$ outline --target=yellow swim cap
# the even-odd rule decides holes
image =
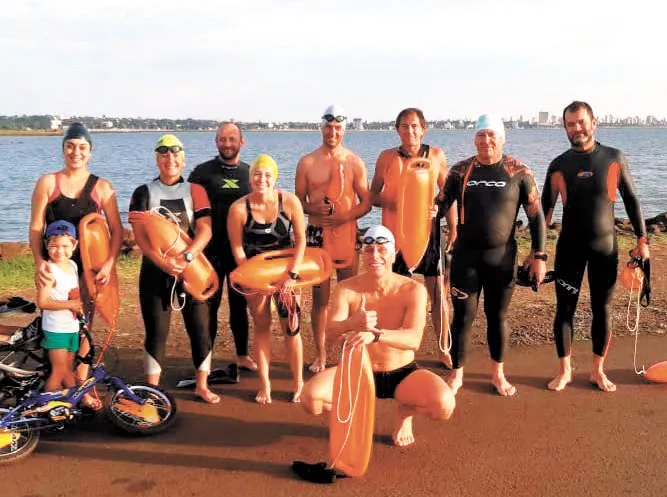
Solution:
[[[156,155],[156,159],[161,154],[173,153],[177,153],[183,157],[185,156],[183,144],[175,135],[170,134],[166,134],[161,137],[157,142],[154,148]]]
[[[275,180],[278,176],[278,166],[276,162],[272,157],[267,154],[260,154],[253,163],[250,168],[250,174],[252,175],[255,169],[259,168],[263,168],[270,169],[273,173]]]

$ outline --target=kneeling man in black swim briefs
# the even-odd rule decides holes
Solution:
[[[396,254],[394,236],[385,226],[377,225],[367,231],[363,240],[365,272],[340,283],[334,293],[327,330],[327,340],[346,340],[352,346],[366,346],[371,360],[376,382],[376,397],[381,398],[394,398],[397,402],[397,420],[393,435],[394,444],[404,446],[414,443],[412,420],[414,414],[426,416],[434,420],[448,420],[455,408],[455,398],[451,390],[443,379],[430,371],[419,368],[415,361],[415,352],[419,349],[425,325],[426,289],[418,282],[392,272]],[[336,366],[316,375],[305,385],[302,395],[302,403],[309,412],[318,415],[331,409]]]

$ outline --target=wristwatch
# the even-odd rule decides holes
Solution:
[[[299,275],[297,272],[289,271],[288,272],[288,276],[293,280],[297,280],[299,279]]]
[[[186,252],[182,254],[186,262],[191,263],[194,259],[194,257],[192,253],[190,252]]]
[[[378,331],[372,331],[374,338],[373,342],[375,343],[379,342],[380,337],[382,334],[382,332]]]
[[[548,260],[548,255],[545,253],[541,253],[537,254],[537,253],[533,255],[534,259],[539,260],[541,260],[545,262]]]

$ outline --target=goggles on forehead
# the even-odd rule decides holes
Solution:
[[[183,147],[182,147],[178,145],[167,146],[163,145],[156,148],[155,151],[159,154],[164,155],[170,153],[175,153],[173,154],[179,153],[183,151]]]
[[[340,123],[346,120],[346,117],[341,115],[335,116],[331,114],[327,114],[322,117],[322,119],[328,123],[330,123],[334,121],[338,123]]]
[[[382,236],[373,237],[369,236],[365,236],[362,241],[364,245],[369,245],[374,244],[383,245],[387,244],[392,243],[392,240],[386,237]]]

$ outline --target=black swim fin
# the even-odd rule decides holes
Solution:
[[[329,468],[327,463],[323,462],[315,463],[312,464],[301,461],[294,461],[291,466],[292,471],[303,480],[320,484],[333,484],[337,478],[344,478],[346,475],[337,471],[333,468]]]

